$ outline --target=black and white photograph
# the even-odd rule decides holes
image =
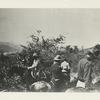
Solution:
[[[100,8],[44,8],[0,8],[0,92],[38,92],[45,92],[49,93],[58,92],[64,93],[81,92],[87,92],[89,93],[100,92]]]

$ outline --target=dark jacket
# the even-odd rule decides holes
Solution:
[[[54,63],[51,67],[51,81],[52,85],[51,83],[52,87],[52,91],[55,92],[60,92],[65,84],[64,82],[64,78],[61,67],[60,66],[57,62],[55,65]]]
[[[63,76],[62,71],[62,70],[59,64],[57,62],[55,65],[54,63],[51,67],[51,72],[53,80],[54,79],[60,79],[61,81],[62,78],[62,74]]]

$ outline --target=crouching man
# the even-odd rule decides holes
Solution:
[[[64,80],[64,76],[62,72],[61,64],[62,60],[60,55],[58,55],[54,58],[54,62],[52,66],[51,67],[51,78],[52,76],[51,80],[52,86],[52,91],[55,92],[61,92],[63,89],[64,84],[65,86]]]
[[[61,67],[64,78],[64,82],[67,89],[68,88],[70,84],[70,68],[69,64],[66,60],[65,58],[61,64]]]

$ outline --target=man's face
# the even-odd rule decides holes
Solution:
[[[88,55],[87,59],[90,61],[94,60],[95,58],[93,54],[89,55]]]
[[[38,57],[37,56],[33,56],[34,59],[38,59]]]
[[[94,54],[96,57],[100,55],[100,51],[95,51]]]
[[[54,61],[58,63],[61,64],[61,61],[59,60],[56,60]]]

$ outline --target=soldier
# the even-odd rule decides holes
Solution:
[[[92,82],[92,75],[93,69],[92,71],[93,67],[93,63],[94,55],[93,53],[89,51],[85,57],[79,61],[78,68],[78,78],[77,87],[81,87],[87,89],[88,90],[92,88],[91,86]]]
[[[61,64],[62,60],[60,55],[58,55],[54,58],[54,62],[52,66],[51,67],[51,73],[52,79],[51,77],[51,82],[53,85],[53,89],[52,87],[53,91],[54,92],[58,92],[62,91],[62,88],[64,84],[64,79],[62,71]]]

